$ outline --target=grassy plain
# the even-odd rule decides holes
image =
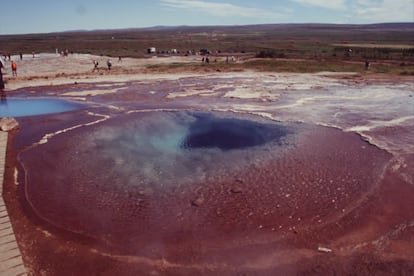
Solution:
[[[158,56],[169,55],[172,49],[177,49],[177,55],[193,54],[201,49],[208,49],[213,53],[213,57],[234,56],[243,56],[242,62],[231,66],[231,70],[252,69],[270,71],[305,72],[332,71],[346,71],[357,72],[364,71],[363,63],[366,59],[375,64],[370,70],[375,73],[387,73],[403,75],[414,75],[414,23],[391,23],[387,24],[357,25],[309,24],[278,24],[270,25],[191,27],[187,26],[173,27],[159,27],[139,29],[88,31],[75,31],[59,33],[16,35],[0,35],[0,52],[13,54],[38,52],[53,52],[67,49],[71,52],[118,57],[135,57],[142,58],[149,57],[146,50],[150,47],[156,47]],[[198,69],[200,64],[174,64],[148,67],[148,70],[164,71],[175,70],[193,70],[196,65]],[[210,67],[202,69],[209,71],[218,69],[212,63]]]

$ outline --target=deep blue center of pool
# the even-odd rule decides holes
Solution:
[[[79,109],[84,105],[77,103],[73,102],[59,99],[41,98],[9,98],[2,97],[0,104],[0,117],[19,117],[48,114],[64,112]]]
[[[231,118],[222,118],[216,117],[210,114],[196,114],[193,116],[197,119],[190,125],[188,134],[185,138],[182,147],[191,149],[198,148],[217,148],[223,150],[241,149],[255,146],[259,146],[271,141],[278,141],[288,134],[287,128],[283,126],[275,124],[268,124],[247,120]]]

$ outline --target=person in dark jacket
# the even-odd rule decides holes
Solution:
[[[0,90],[3,90],[5,88],[4,84],[3,77],[2,73],[3,65],[2,61],[0,59]]]

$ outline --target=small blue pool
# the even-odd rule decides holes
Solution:
[[[2,97],[0,103],[0,117],[19,117],[39,115],[49,114],[56,113],[64,112],[78,109],[82,108],[84,105],[77,103],[60,99],[40,98],[8,98]]]

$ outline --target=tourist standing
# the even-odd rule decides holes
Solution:
[[[5,87],[3,79],[2,71],[0,68],[0,90],[3,90]]]
[[[5,88],[3,79],[2,70],[4,66],[3,65],[3,61],[1,60],[1,56],[0,59],[0,90],[3,90]]]
[[[17,65],[15,61],[12,61],[11,65],[12,73],[13,76],[17,77]]]
[[[99,73],[99,66],[98,68],[99,62],[95,60],[93,62],[94,66],[93,71],[93,73],[96,69]]]
[[[107,63],[108,70],[111,70],[112,64],[111,60],[108,60]]]
[[[368,70],[370,66],[370,64],[368,60],[366,60],[365,63],[365,70]]]

